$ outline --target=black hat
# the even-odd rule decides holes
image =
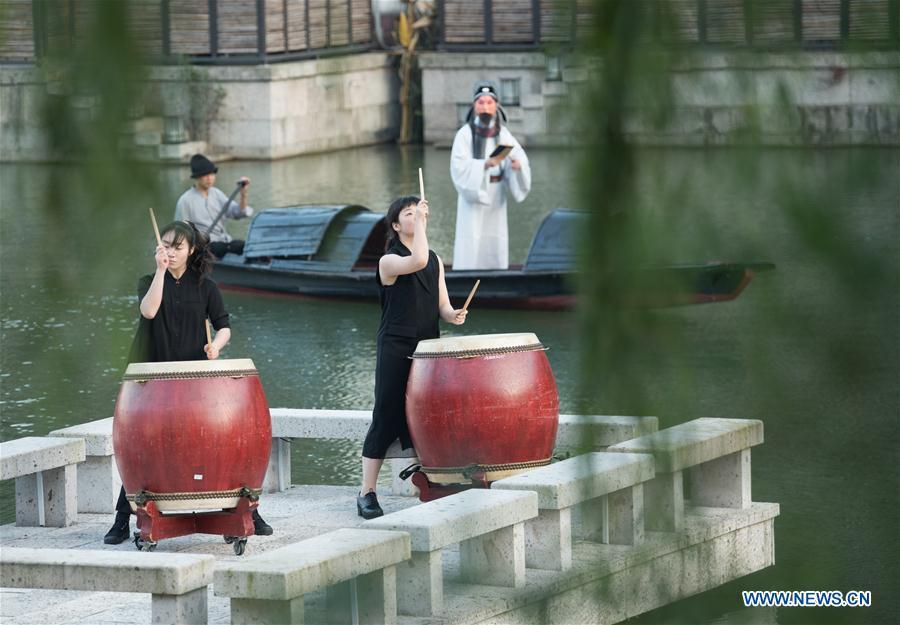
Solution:
[[[198,178],[211,173],[216,173],[218,170],[214,163],[204,156],[200,154],[195,154],[190,160],[191,174],[191,178]]]
[[[495,85],[492,81],[481,81],[476,84],[472,100],[473,102],[482,96],[487,95],[491,97],[496,101],[499,102],[499,97],[498,97]]]

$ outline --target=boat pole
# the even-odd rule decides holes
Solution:
[[[209,235],[217,224],[219,222],[226,212],[239,191],[245,186],[246,182],[243,180],[239,180],[235,189],[227,199],[223,206],[216,217],[207,229],[205,234]]]

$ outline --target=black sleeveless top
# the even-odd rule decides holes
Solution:
[[[421,270],[412,274],[398,276],[393,285],[385,286],[381,284],[380,275],[376,269],[376,280],[379,286],[379,297],[382,308],[382,316],[378,334],[379,338],[385,335],[405,337],[416,341],[439,337],[439,267],[437,255],[429,249],[428,265]],[[385,253],[403,256],[411,256],[411,251],[397,239]]]

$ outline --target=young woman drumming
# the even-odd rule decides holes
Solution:
[[[217,286],[208,276],[211,270],[208,238],[190,222],[176,221],[165,226],[161,232],[162,245],[157,246],[155,257],[156,273],[140,278],[138,285],[141,317],[138,332],[129,355],[129,362],[153,362],[216,359],[231,337],[228,314]],[[122,487],[117,504],[115,522],[104,538],[104,544],[119,544],[130,537],[130,519],[131,509]],[[253,510],[255,533],[259,535],[272,535],[272,528]],[[215,338],[209,344],[206,339],[205,322],[207,316],[216,330]]]
[[[363,483],[357,502],[358,514],[367,520],[383,514],[375,493],[377,478],[387,449],[398,437],[404,449],[412,447],[406,422],[405,391],[411,365],[410,357],[414,352],[419,341],[439,337],[439,318],[455,325],[464,324],[467,312],[461,309],[455,310],[449,302],[442,261],[428,246],[426,233],[428,203],[414,196],[398,198],[391,205],[385,218],[388,236],[386,253],[381,257],[376,275],[382,309],[381,323],[377,335],[375,397],[372,422],[364,443],[362,455]]]

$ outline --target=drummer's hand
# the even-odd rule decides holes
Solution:
[[[157,270],[164,271],[169,267],[170,261],[168,254],[168,250],[162,245],[158,245],[156,248],[155,259]]]
[[[423,199],[419,201],[416,207],[416,219],[421,217],[427,219],[429,213],[428,204],[427,200]]]
[[[208,360],[216,360],[219,356],[219,348],[212,343],[204,345],[204,351],[206,352]]]
[[[454,315],[451,323],[455,325],[460,325],[464,324],[467,316],[467,310],[463,309],[457,309],[453,311]]]

